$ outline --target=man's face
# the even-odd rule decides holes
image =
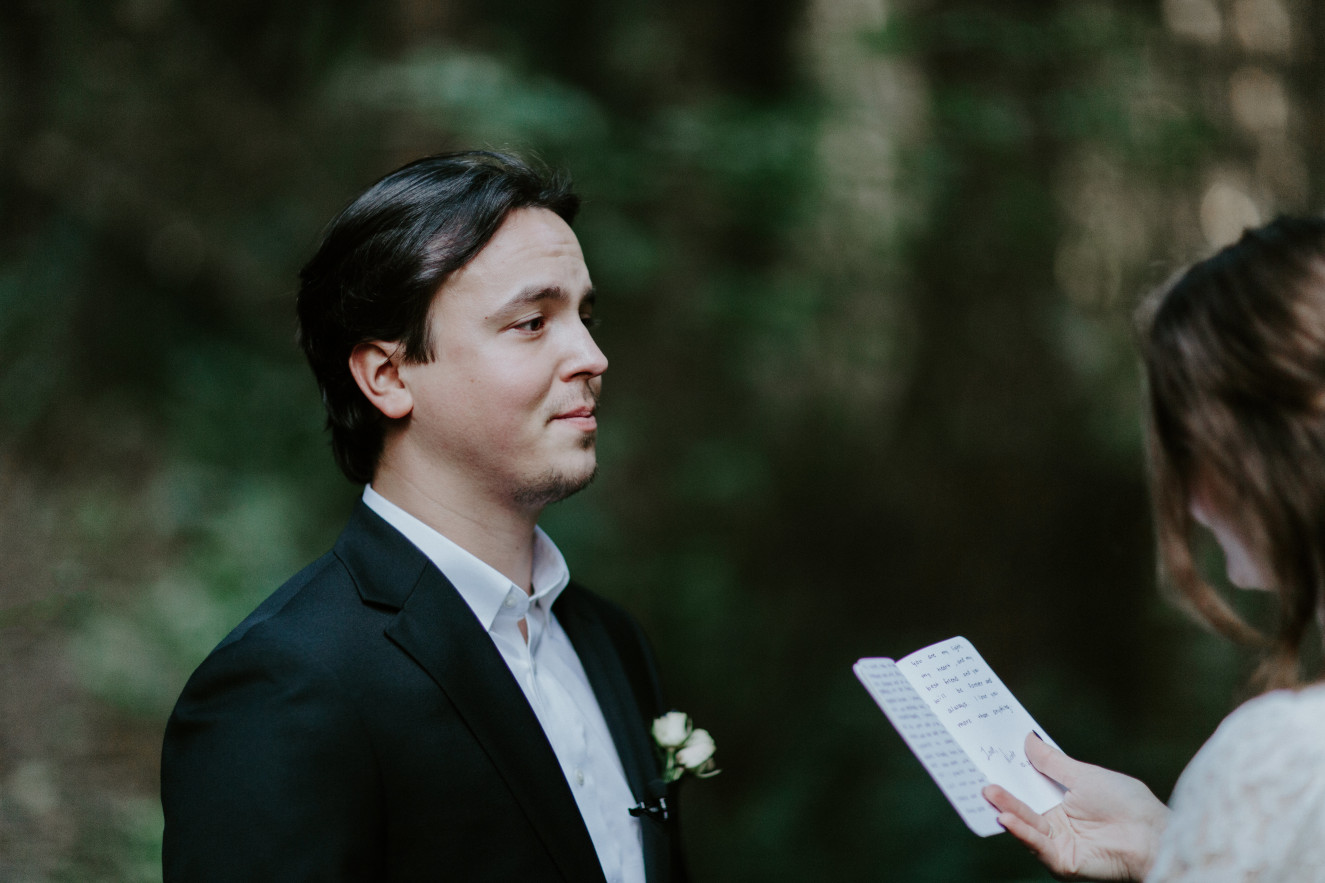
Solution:
[[[421,480],[439,479],[452,487],[500,501],[538,507],[571,494],[591,481],[596,465],[596,403],[607,361],[589,333],[593,302],[590,278],[576,237],[562,218],[544,208],[514,210],[482,251],[471,262],[451,276],[435,296],[429,316],[432,362],[401,365],[401,375],[414,401],[401,438],[411,450],[411,461],[435,473]]]

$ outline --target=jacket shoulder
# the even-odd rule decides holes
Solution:
[[[306,591],[317,592],[319,588],[328,588],[353,586],[348,572],[332,552],[327,552],[291,577],[264,600],[217,645],[217,650],[243,639],[254,627],[287,614],[287,609]]]

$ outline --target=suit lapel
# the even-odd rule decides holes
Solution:
[[[448,580],[410,543],[361,503],[343,540],[357,527],[363,542],[352,542],[337,551],[356,574],[364,601],[399,607],[400,611],[386,631],[386,636],[410,655],[439,685],[491,759],[566,878],[573,881],[603,881],[601,865],[559,763],[526,698],[486,632]]]
[[[639,706],[621,665],[620,659],[602,622],[587,605],[580,603],[574,588],[568,588],[556,608],[557,618],[573,644],[601,709],[620,758],[632,793],[637,801],[647,799],[649,781],[658,775],[647,731],[641,726]]]
[[[573,644],[601,709],[625,771],[628,783],[637,802],[655,801],[667,794],[661,780],[650,734],[641,723],[641,710],[604,623],[587,604],[583,603],[577,589],[569,586],[556,606],[557,618]],[[649,881],[670,880],[670,854],[667,829],[649,816],[641,820],[646,874]]]

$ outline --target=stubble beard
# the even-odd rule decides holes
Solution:
[[[550,469],[540,475],[535,477],[514,492],[513,498],[520,506],[540,508],[565,499],[588,486],[596,476],[597,470],[596,457],[593,464],[587,471],[573,474]],[[581,450],[589,450],[595,447],[596,441],[596,432],[586,435],[580,442]]]

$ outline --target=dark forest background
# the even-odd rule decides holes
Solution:
[[[1252,658],[1207,636],[1161,600],[1154,576],[1130,315],[1142,293],[1260,219],[1325,206],[1324,7],[1309,0],[721,0],[535,2],[523,0],[11,0],[0,6],[0,879],[30,881],[159,880],[158,748],[165,718],[191,667],[256,602],[333,541],[357,493],[332,466],[315,387],[292,342],[295,275],[334,211],[380,174],[423,153],[480,145],[524,150],[571,170],[586,201],[577,229],[599,291],[606,376],[599,482],[545,517],[579,578],[637,612],[658,647],[673,701],[716,735],[723,775],[687,788],[685,813],[692,864],[699,881],[1028,881],[1048,878],[1011,838],[970,836],[851,674],[856,657],[901,654],[957,633],[969,637],[1055,739],[1074,755],[1136,774],[1165,798],[1182,766],[1237,700]]]

